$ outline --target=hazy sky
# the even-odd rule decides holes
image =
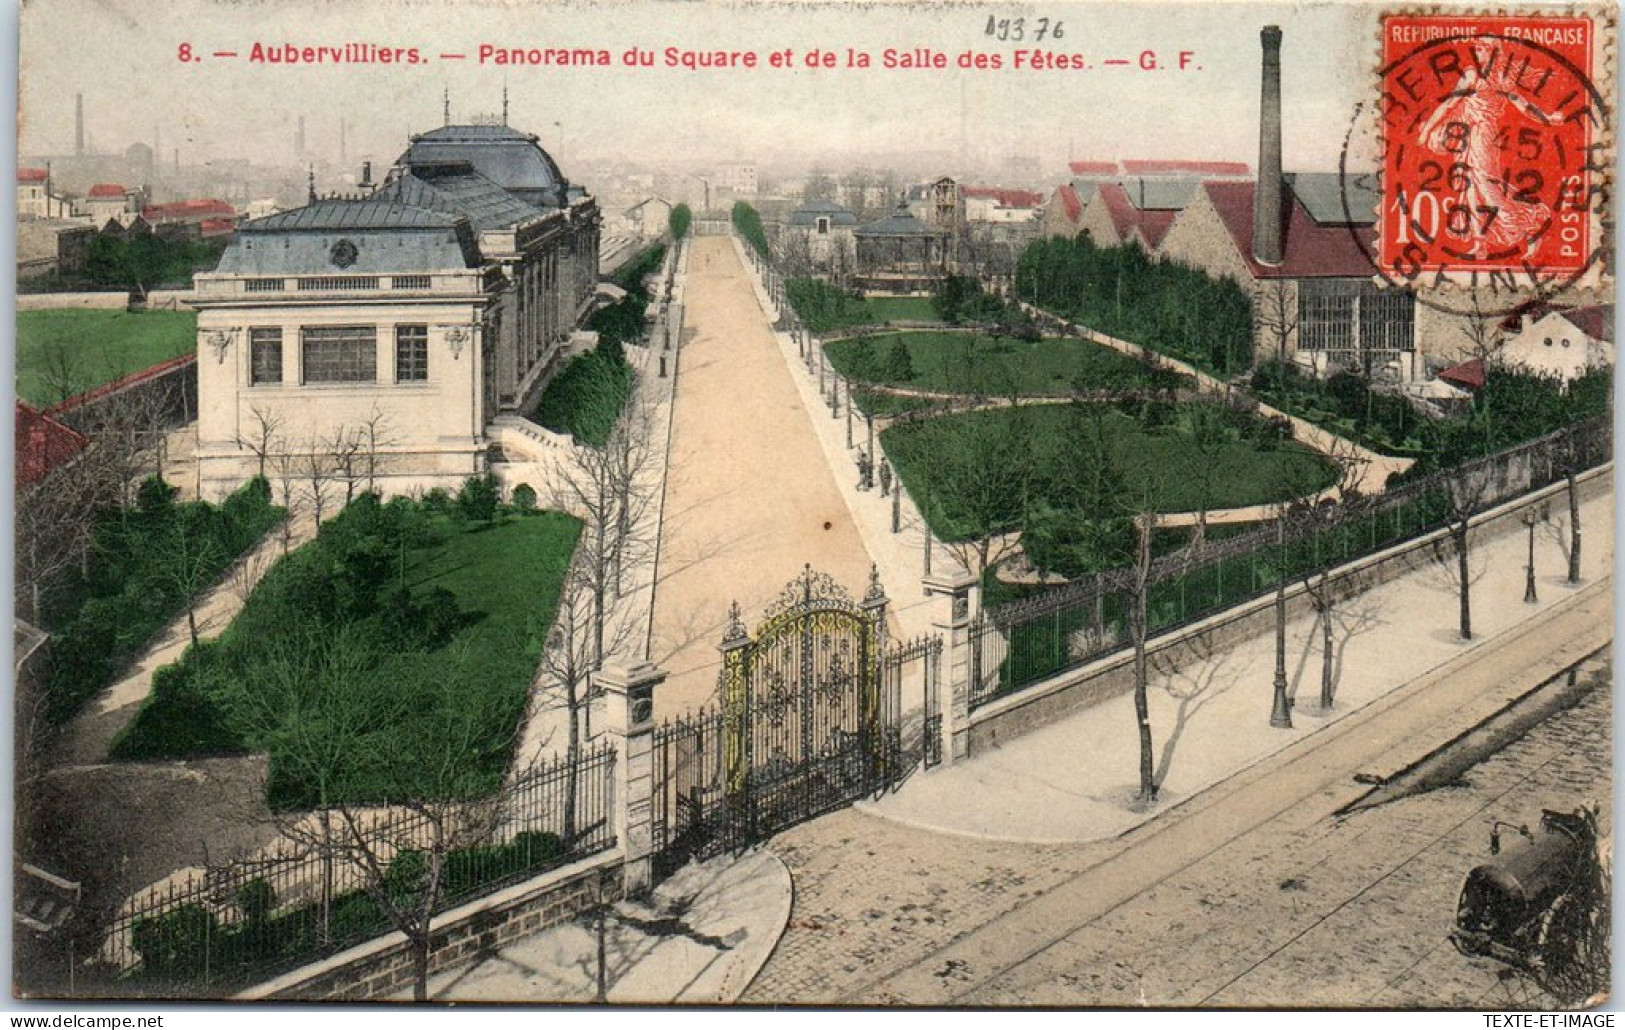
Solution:
[[[1260,27],[1282,25],[1286,166],[1333,169],[1353,109],[1371,96],[1376,8],[1368,4],[929,4],[517,3],[428,0],[280,2],[261,0],[26,0],[21,23],[20,149],[23,154],[72,153],[75,93],[84,94],[86,127],[95,150],[116,151],[160,133],[164,161],[179,147],[184,162],[242,157],[269,164],[292,161],[296,119],[304,115],[309,150],[337,159],[339,117],[348,121],[348,157],[388,161],[404,147],[406,134],[442,124],[442,89],[450,89],[454,121],[498,110],[504,81],[510,93],[510,124],[537,133],[566,169],[586,157],[694,163],[744,158],[763,164],[829,154],[856,165],[870,154],[923,150],[959,152],[962,129],[973,155],[1021,153],[1055,166],[1065,158],[1177,157],[1255,161]],[[339,47],[351,42],[420,49],[424,65],[255,65],[245,58],[256,44]],[[664,47],[794,52],[797,69],[690,71],[661,67]],[[610,51],[614,67],[501,67],[476,60],[481,47],[594,47]],[[930,47],[954,59],[965,50],[1004,56],[1003,71],[882,69],[882,51]],[[1063,38],[1003,44],[984,35],[989,13],[1062,22]],[[1022,47],[1083,55],[1087,71],[1016,71],[1008,66]],[[868,51],[875,66],[811,71],[799,66],[804,52],[815,47]],[[1136,61],[1148,49],[1167,65],[1191,50],[1193,69],[1149,71],[1103,65],[1108,58]],[[632,45],[656,51],[656,68],[627,69],[620,56]],[[204,59],[188,64],[177,59],[184,43]],[[236,59],[215,59],[213,51],[237,51]]]

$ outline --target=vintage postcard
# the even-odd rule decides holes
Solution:
[[[679,2],[31,0],[20,9],[14,507],[15,840],[13,994],[36,1006],[90,999],[1246,1009],[1587,1009],[1610,998],[1614,275],[1617,16],[1613,3]]]

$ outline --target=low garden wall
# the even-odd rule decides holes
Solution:
[[[1127,649],[977,707],[971,712],[968,745],[971,756],[1054,722],[1078,710],[1129,693],[1133,688],[1133,651]],[[1149,655],[1176,662],[1179,648],[1196,637],[1204,640],[1204,650],[1222,650],[1275,630],[1274,595],[1269,594],[1147,642]],[[1449,535],[1442,528],[1333,570],[1332,580],[1341,597],[1353,596],[1433,563],[1432,546]],[[1473,518],[1470,540],[1487,539],[1521,527],[1521,512],[1546,503],[1561,504],[1568,486],[1560,481],[1530,493]],[[1581,502],[1613,491],[1612,462],[1575,477]],[[1309,613],[1313,601],[1301,580],[1286,588],[1287,618],[1292,619]]]
[[[551,871],[537,878],[442,913],[434,919],[429,968],[430,977],[524,938],[592,911],[598,904],[619,901],[623,895],[622,852],[615,850]],[[402,933],[396,932],[355,947],[236,995],[235,1000],[385,1000],[410,992],[415,978],[410,944]]]

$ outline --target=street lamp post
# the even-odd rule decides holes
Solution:
[[[1284,542],[1285,515],[1277,516],[1277,546],[1279,567],[1277,571],[1277,583],[1275,603],[1276,615],[1276,646],[1272,712],[1269,725],[1276,728],[1292,728],[1289,700],[1287,696],[1286,653],[1285,624],[1286,620]]]
[[[1528,534],[1528,558],[1526,568],[1526,582],[1524,598],[1525,603],[1538,603],[1535,573],[1534,552],[1536,526],[1540,520],[1540,516],[1535,509],[1530,508],[1523,513],[1522,520],[1527,528]]]

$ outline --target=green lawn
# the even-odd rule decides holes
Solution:
[[[187,311],[151,311],[132,313],[121,310],[42,310],[17,312],[16,386],[19,398],[37,405],[48,405],[180,355],[193,352],[196,345],[196,313]]]
[[[925,331],[880,334],[830,343],[824,348],[832,365],[844,375],[861,380],[938,391],[987,394],[1064,395],[1075,389],[1121,390],[1189,385],[1189,378],[1147,368],[1134,359],[1097,344],[1079,339],[1053,338],[1031,341],[972,332]],[[912,375],[902,380],[891,375],[891,352],[899,340],[907,348]]]
[[[1192,405],[1173,406],[1166,424],[1149,430],[1139,418],[1112,406],[1045,405],[953,415],[895,425],[881,435],[882,446],[913,499],[923,497],[930,482],[925,516],[939,539],[958,540],[1020,529],[1028,511],[1044,506],[1071,512],[1080,520],[1125,516],[1134,505],[1126,500],[1110,511],[1077,511],[1069,500],[1078,474],[1077,456],[1096,430],[1090,408],[1099,408],[1100,429],[1121,487],[1113,492],[1120,498],[1153,497],[1159,511],[1170,513],[1261,504],[1322,489],[1332,483],[1336,472],[1322,457],[1293,443],[1262,444],[1233,426],[1203,454],[1179,425]]]
[[[872,322],[908,321],[921,322],[942,322],[941,318],[929,297],[867,297],[862,300],[863,307],[869,314]]]
[[[119,759],[184,758],[212,754],[268,750],[271,758],[270,803],[276,809],[302,809],[320,800],[362,802],[406,797],[479,796],[499,786],[524,717],[539,651],[557,609],[564,576],[581,527],[577,520],[556,512],[500,516],[493,522],[463,519],[431,499],[378,506],[363,497],[323,528],[321,537],[277,563],[218,642],[189,650],[181,662],[157,672],[153,695],[113,746]],[[325,768],[326,787],[320,787],[312,768]]]

